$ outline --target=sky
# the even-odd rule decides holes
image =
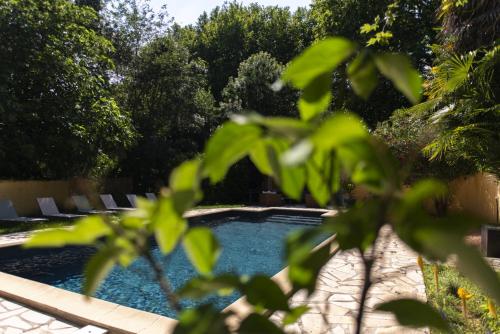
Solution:
[[[151,0],[151,4],[154,9],[159,9],[162,5],[166,4],[169,15],[174,18],[176,22],[183,25],[195,23],[200,14],[201,14],[205,11],[210,12],[215,7],[224,3],[224,0]],[[244,4],[255,2],[265,6],[270,5],[276,5],[284,7],[287,6],[294,10],[298,7],[304,7],[310,4],[311,0],[240,0],[238,1]]]

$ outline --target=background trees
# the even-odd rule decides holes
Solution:
[[[205,62],[199,59],[191,60],[189,52],[186,48],[170,37],[163,37],[155,40],[142,49],[134,63],[134,66],[120,88],[123,99],[123,108],[129,112],[139,136],[137,143],[129,152],[122,165],[124,175],[134,175],[137,187],[145,188],[163,180],[169,170],[182,161],[192,157],[203,148],[204,142],[208,136],[215,116],[214,101],[207,84],[207,68]]]
[[[221,112],[225,115],[250,111],[257,112],[264,115],[273,116],[297,115],[295,104],[298,95],[290,89],[285,89],[278,92],[273,91],[271,87],[281,76],[284,66],[269,54],[264,52],[259,52],[240,63],[237,78],[230,77],[228,84],[223,90],[222,95]]]
[[[389,4],[393,3],[398,4],[393,13],[397,18],[389,29],[393,37],[387,45],[379,44],[369,47],[373,49],[407,53],[415,66],[421,71],[432,64],[433,56],[429,49],[429,45],[436,42],[436,28],[438,24],[435,18],[435,14],[440,4],[440,0],[403,0],[399,1],[387,0],[368,0],[364,1],[350,0],[314,0],[311,6],[311,17],[313,21],[314,33],[315,38],[322,38],[333,35],[346,37],[356,41],[362,45],[366,44],[371,36],[360,32],[360,27],[367,23],[372,23],[376,17],[380,16],[379,29],[384,26],[384,14]],[[334,79],[333,89],[335,98],[333,102],[333,109],[345,108],[359,114],[372,128],[379,122],[388,118],[394,110],[403,106],[409,106],[405,100],[395,91],[387,80],[382,80],[368,101],[356,96],[347,82],[345,75],[340,71]]]
[[[58,178],[79,175],[103,175],[116,165],[120,156],[124,155],[133,138],[132,126],[128,114],[120,111],[110,91],[108,73],[113,69],[112,54],[114,45],[93,30],[97,17],[95,11],[87,7],[79,7],[65,0],[7,0],[0,3],[0,96],[0,175],[5,178]]]
[[[228,82],[229,77],[236,76],[239,64],[253,54],[262,51],[268,52],[280,62],[285,63],[289,61],[312,41],[311,26],[308,20],[308,12],[304,9],[300,9],[293,14],[288,8],[272,7],[265,7],[255,4],[244,6],[234,1],[215,8],[210,14],[201,15],[196,25],[184,28],[191,31],[191,37],[189,47],[194,56],[202,58],[207,62],[209,70],[209,82],[216,99],[220,99],[222,91]]]

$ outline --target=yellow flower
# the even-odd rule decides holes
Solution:
[[[424,263],[421,255],[418,255],[417,259],[417,263],[423,273],[424,270]]]
[[[457,293],[460,299],[465,300],[469,299],[473,296],[468,291],[463,288],[458,288],[458,289]]]
[[[494,302],[490,299],[489,298],[487,302],[489,313],[492,317],[496,319],[497,318],[497,314],[496,309]]]

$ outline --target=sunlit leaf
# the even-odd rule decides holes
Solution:
[[[116,262],[117,249],[113,247],[105,246],[92,256],[86,264],[84,270],[84,276],[83,293],[88,296],[93,294],[96,291],[100,284],[107,276],[112,269]]]
[[[308,307],[304,305],[300,305],[302,306],[295,307],[290,309],[290,310],[285,316],[283,320],[284,325],[289,325],[294,323],[304,314],[309,310],[309,307]]]
[[[269,152],[270,148],[266,140],[260,140],[255,143],[250,152],[250,158],[251,160],[259,170],[262,174],[272,176],[273,174],[273,170],[270,163],[269,158]]]
[[[375,63],[382,74],[393,82],[394,86],[401,92],[414,104],[418,103],[420,101],[422,93],[422,79],[418,71],[414,69],[408,57],[400,54],[385,53],[383,54],[379,54],[375,56]]]
[[[315,201],[321,206],[326,206],[332,195],[332,190],[331,186],[333,182],[331,177],[335,177],[333,169],[333,162],[328,152],[318,151],[306,162],[307,180],[307,186]]]
[[[259,307],[270,310],[282,310],[284,311],[289,310],[287,297],[276,283],[267,276],[257,275],[251,278],[245,285],[244,290],[248,302]]]
[[[295,166],[301,164],[307,160],[311,153],[313,149],[313,144],[308,140],[306,139],[299,142],[293,146],[283,154],[281,161],[282,161],[284,165],[291,166]]]
[[[368,137],[368,132],[359,117],[352,114],[342,113],[337,113],[332,116],[325,121],[324,121],[311,138],[314,144],[323,149],[329,149],[337,147],[350,141]]]
[[[281,173],[281,188],[284,193],[289,197],[293,199],[299,200],[301,198],[303,189],[306,181],[305,171],[303,167],[294,167],[282,166]]]
[[[191,192],[195,194],[194,199],[198,200],[201,199],[200,184],[200,167],[201,161],[197,159],[193,160],[190,160],[183,163],[181,165],[174,169],[170,176],[170,188],[175,192]]]
[[[24,247],[59,247],[67,245],[84,245],[91,244],[96,240],[101,237],[111,234],[112,232],[111,228],[106,224],[101,216],[95,215],[78,220],[72,228],[49,229],[47,230],[36,232],[24,245]]]
[[[239,125],[232,122],[228,122],[218,129],[208,142],[205,151],[205,156],[203,169],[205,175],[209,176],[213,184],[220,181],[225,175],[230,166],[245,156],[252,148],[261,135],[261,131],[259,127],[251,124],[243,125]]]
[[[289,82],[299,89],[304,89],[317,77],[326,73],[332,72],[336,67],[350,56],[354,52],[356,48],[355,44],[345,38],[337,37],[331,37],[323,40],[314,44],[308,48],[300,55],[292,61],[283,74],[282,78],[285,82]]]
[[[419,328],[424,327],[431,327],[446,332],[450,330],[449,326],[447,323],[436,310],[429,305],[413,299],[399,299],[380,304],[375,308],[380,311],[390,312],[394,314],[401,325],[406,326]]]
[[[331,73],[326,73],[319,76],[313,80],[304,89],[298,103],[298,108],[302,119],[309,120],[321,113],[327,110],[332,99],[331,88],[332,82]]]
[[[171,197],[161,197],[158,201],[156,210],[151,217],[156,239],[160,249],[163,254],[168,254],[173,251],[180,239],[180,238],[187,228],[187,222],[178,212],[175,208],[174,203]]]
[[[210,228],[204,227],[193,227],[186,234],[183,241],[184,248],[190,261],[197,270],[200,273],[204,275],[210,275],[216,263],[221,252],[219,244],[212,232]]]
[[[196,277],[191,280],[178,292],[181,297],[186,298],[201,298],[207,295],[211,294],[216,293],[220,295],[227,295],[231,293],[236,289],[240,288],[241,282],[238,276],[230,274],[224,274],[214,277]]]

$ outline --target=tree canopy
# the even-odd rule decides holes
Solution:
[[[247,6],[242,5],[236,2],[230,2],[212,10],[210,14],[203,14],[194,26],[184,28],[192,31],[190,49],[194,56],[202,58],[207,62],[209,70],[209,82],[215,96],[218,100],[231,75],[236,77],[239,64],[253,54],[262,51],[267,52],[281,62],[286,63],[312,42],[310,21],[308,19],[308,12],[304,9],[299,9],[293,14],[289,9],[276,6],[264,7],[254,3]]]
[[[130,113],[139,137],[123,164],[124,175],[135,175],[139,185],[150,185],[164,178],[166,172],[182,161],[193,156],[202,149],[204,142],[208,136],[215,117],[214,100],[208,88],[207,79],[207,68],[205,62],[199,59],[191,60],[189,52],[186,48],[170,37],[163,37],[155,40],[142,49],[134,63],[133,68],[120,89],[123,95],[122,107]]]
[[[277,116],[296,115],[296,109],[295,102],[297,98],[297,94],[290,89],[285,89],[275,92],[271,87],[280,77],[285,67],[281,64],[269,54],[264,52],[260,52],[253,55],[239,64],[237,77],[229,79],[228,85],[224,89],[222,94],[223,98],[221,105],[221,111],[226,115],[246,112],[251,111],[270,116]]]
[[[129,116],[120,110],[110,91],[108,74],[113,68],[112,56],[113,44],[93,30],[97,17],[95,11],[87,7],[79,7],[65,0],[7,0],[0,3],[0,60],[0,131],[2,135],[0,139],[0,175],[9,178],[55,178],[79,175],[101,175],[117,164],[119,156],[124,155],[134,136]]]

